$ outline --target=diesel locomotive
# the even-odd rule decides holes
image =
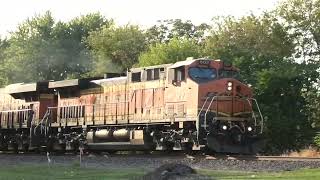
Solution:
[[[59,81],[43,81],[35,83],[24,83],[12,84],[0,89],[0,150],[25,151],[45,149],[47,151],[77,151],[80,147],[89,150],[113,151],[120,150],[197,150],[208,149],[215,152],[230,153],[256,153],[261,147],[261,135],[263,131],[263,118],[257,102],[253,97],[252,89],[241,81],[239,77],[239,69],[221,60],[201,59],[189,59],[172,64],[168,64],[130,69],[124,74],[109,73],[102,77],[74,79]]]

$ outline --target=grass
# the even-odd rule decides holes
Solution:
[[[28,166],[24,165],[22,166],[11,166],[3,167],[5,166],[0,167],[0,180],[52,180],[61,179],[65,180],[69,179],[86,180],[117,179],[128,179],[141,176],[145,174],[145,171],[136,169],[118,169],[84,168],[73,166],[57,166],[57,165],[49,167],[47,166],[37,166],[33,165]]]
[[[131,179],[135,177],[139,177],[143,176],[146,172],[145,170],[137,169],[119,169],[83,168],[75,166],[57,166],[57,165],[49,167],[48,166],[32,165],[29,166],[24,165],[20,166],[4,166],[0,167],[0,180],[36,180],[71,179],[84,180],[117,179]],[[248,172],[226,171],[202,170],[198,170],[198,173],[203,175],[210,176],[216,179],[283,179],[320,179],[320,169],[304,169],[295,171],[276,172],[269,173],[267,172]]]

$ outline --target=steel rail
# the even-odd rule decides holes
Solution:
[[[229,160],[243,160],[268,161],[320,161],[320,157],[306,157],[288,156],[259,156],[241,155],[228,155],[226,156],[206,156],[205,159],[210,160],[216,160],[220,159]]]
[[[308,157],[286,156],[266,156],[244,155],[204,155],[202,154],[190,155],[180,152],[165,153],[163,152],[146,153],[132,154],[130,152],[124,153],[117,154],[107,154],[108,157],[116,157],[129,158],[136,157],[150,159],[164,158],[177,159],[188,159],[200,161],[205,160],[223,160],[238,161],[236,160],[243,161],[303,161],[315,161],[320,162],[320,157]],[[15,153],[7,151],[0,151],[0,157],[4,155],[15,156],[44,156],[44,153],[27,152],[21,153]],[[51,155],[56,156],[79,156],[72,152],[62,153],[52,152]],[[93,155],[99,157],[99,156],[103,157],[105,154],[96,153],[92,152],[87,154],[83,155],[85,157],[89,157]]]

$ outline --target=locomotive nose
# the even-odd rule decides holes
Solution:
[[[242,83],[237,80],[233,79],[226,79],[225,82],[225,88],[226,93],[233,96],[246,97],[250,97],[252,93],[252,90],[246,85]]]
[[[227,89],[228,91],[232,91],[233,87],[233,82],[232,81],[228,81],[227,84]]]

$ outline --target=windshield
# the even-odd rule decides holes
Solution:
[[[239,80],[240,79],[240,75],[239,72],[230,70],[226,70],[223,69],[219,70],[219,78],[234,78]]]
[[[192,80],[196,81],[197,83],[201,83],[210,81],[216,78],[216,70],[214,69],[207,68],[203,68],[191,67],[193,68],[189,68],[189,76],[190,76]]]

